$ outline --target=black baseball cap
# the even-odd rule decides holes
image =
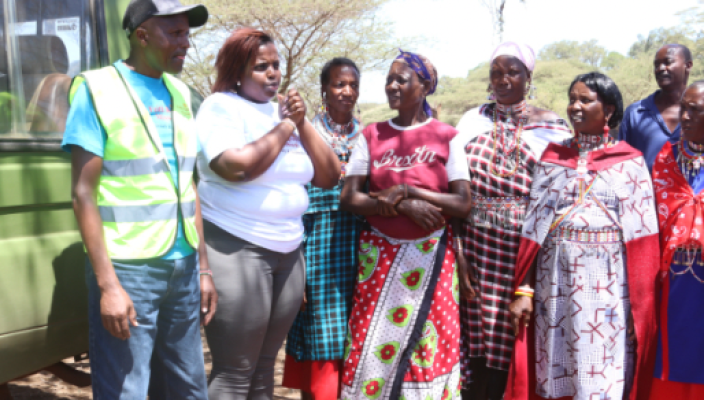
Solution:
[[[126,10],[123,20],[123,28],[126,32],[128,37],[143,23],[150,18],[157,16],[167,16],[181,14],[187,14],[190,27],[199,27],[205,24],[208,19],[208,12],[206,7],[201,4],[184,6],[177,0],[131,0]]]

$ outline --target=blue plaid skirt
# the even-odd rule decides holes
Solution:
[[[307,303],[306,310],[299,313],[288,335],[286,347],[286,353],[299,361],[307,361],[338,360],[343,358],[345,341],[358,269],[358,258],[357,253],[359,237],[363,224],[361,219],[350,213],[342,211],[325,211],[302,215],[306,236],[303,244],[306,258],[306,291]]]

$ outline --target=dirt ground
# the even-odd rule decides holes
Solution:
[[[34,399],[47,400],[87,400],[92,399],[91,387],[79,388],[65,383],[48,372],[41,372],[22,379],[13,381],[8,384],[14,400]],[[274,400],[287,400],[300,399],[298,391],[280,387],[283,372],[284,358],[284,352],[283,347],[279,352],[275,369],[275,383]],[[72,357],[63,361],[77,369],[87,372],[90,372],[89,362],[86,360],[75,362]],[[205,364],[206,373],[210,374],[211,366],[211,353],[203,336]]]

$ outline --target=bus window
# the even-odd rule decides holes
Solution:
[[[72,78],[84,70],[96,67],[95,25],[91,17],[89,0],[0,0],[0,39],[0,68],[0,141],[5,137],[60,137],[64,130],[68,107],[68,92]]]

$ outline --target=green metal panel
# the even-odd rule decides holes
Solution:
[[[85,320],[79,321],[68,321],[6,335],[0,336],[0,382],[5,382],[16,377],[37,371],[47,366],[55,363],[72,354],[79,354],[86,349],[88,326]]]
[[[88,348],[87,293],[85,282],[85,256],[73,212],[70,193],[70,156],[62,152],[42,152],[0,151],[0,244],[0,316],[0,383],[36,371],[67,357],[85,352]],[[106,27],[96,27],[107,32],[107,46],[109,62],[128,57],[128,41],[121,27],[121,21],[129,0],[103,0]]]
[[[104,6],[105,8],[105,17],[108,42],[109,57],[111,63],[119,59],[124,59],[128,57],[129,53],[129,43],[125,33],[122,29],[122,20],[129,1],[130,0],[105,0]]]
[[[87,351],[87,294],[84,275],[85,258],[70,200],[70,160],[65,154],[0,153],[0,178],[4,188],[0,193],[0,265],[0,383],[49,365],[63,358]]]
[[[0,191],[0,215],[21,211],[16,207],[39,206],[46,206],[52,204],[70,202],[70,156],[66,153],[36,153],[6,152],[0,154],[0,174],[2,178],[3,188],[12,188]]]

